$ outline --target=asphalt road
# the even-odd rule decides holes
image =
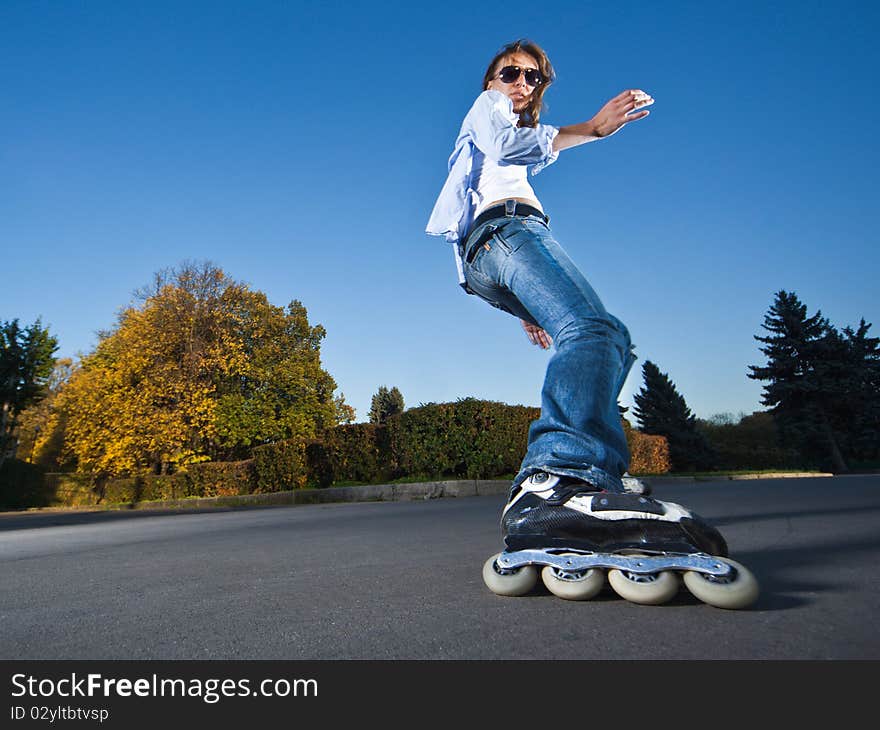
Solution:
[[[421,501],[277,507],[200,512],[0,513],[0,659],[827,659],[880,658],[880,567],[880,475],[826,478],[655,484],[655,496],[684,504],[714,522],[726,536],[734,558],[753,569],[763,593],[752,610],[726,611],[703,605],[684,591],[668,605],[653,607],[633,605],[608,592],[589,602],[564,602],[540,587],[522,599],[493,596],[483,585],[480,568],[487,557],[500,549],[499,518],[502,496]]]

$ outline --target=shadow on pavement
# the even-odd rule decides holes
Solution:
[[[866,587],[840,573],[834,578],[830,578],[833,566],[846,560],[868,566],[876,564],[876,558],[880,552],[880,536],[851,539],[842,539],[835,542],[820,541],[813,545],[780,545],[766,548],[741,551],[734,550],[731,557],[747,566],[757,578],[761,588],[761,594],[753,609],[768,611],[783,610],[814,603],[810,595],[831,592],[863,591]],[[794,573],[802,576],[804,568],[810,568],[810,574],[817,577],[805,580],[801,577],[795,578]]]
[[[277,505],[250,505],[234,507],[190,508],[172,509],[140,509],[64,511],[54,512],[0,512],[0,531],[42,528],[49,527],[82,525],[131,519],[144,519],[154,517],[177,515],[189,515],[237,511],[242,510],[271,509]]]
[[[740,523],[751,523],[761,521],[796,519],[804,517],[818,516],[822,517],[829,516],[837,516],[851,514],[863,515],[873,512],[880,512],[880,506],[875,503],[868,505],[852,505],[845,507],[802,510],[792,510],[731,515],[719,517],[706,517],[712,524],[718,528]]]

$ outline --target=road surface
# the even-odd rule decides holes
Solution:
[[[685,483],[656,481],[655,496],[686,505],[718,526],[729,542],[732,557],[750,567],[761,582],[762,596],[751,611],[724,611],[701,604],[684,591],[671,603],[657,608],[631,604],[608,592],[589,602],[564,602],[540,587],[524,598],[498,598],[483,586],[480,568],[487,557],[500,549],[499,515],[503,496],[400,502],[331,504],[170,513],[140,512],[0,513],[0,659],[829,659],[880,658],[880,568],[880,475],[846,477]]]

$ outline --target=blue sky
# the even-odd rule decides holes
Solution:
[[[0,319],[42,320],[60,340],[60,357],[86,353],[153,273],[186,260],[210,260],[281,305],[298,298],[328,331],[321,357],[362,421],[379,386],[398,386],[409,406],[470,396],[537,406],[548,354],[530,345],[515,320],[460,292],[448,245],[423,233],[462,117],[477,96],[485,66],[498,47],[515,37],[531,37],[546,49],[558,72],[542,121],[559,126],[587,120],[610,98],[626,88],[643,88],[656,99],[651,115],[605,140],[563,152],[559,161],[532,181],[559,239],[612,311],[629,326],[640,357],[621,396],[625,406],[642,385],[640,363],[648,358],[668,373],[697,416],[760,410],[761,384],[747,379],[748,365],[764,363],[754,339],[777,290],[788,289],[840,326],[879,319],[874,280],[880,267],[876,223],[878,153],[876,76],[880,59],[873,36],[880,14],[876,3],[742,2],[383,3],[4,1],[0,5],[3,106],[0,116]]]

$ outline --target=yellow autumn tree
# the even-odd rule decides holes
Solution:
[[[47,467],[60,467],[59,457],[63,443],[63,425],[55,408],[55,402],[59,393],[69,380],[74,368],[73,360],[69,358],[57,359],[53,370],[45,385],[45,397],[21,412],[16,436],[19,442],[17,457],[23,461]]]
[[[58,397],[57,407],[64,412],[66,450],[76,459],[78,470],[103,475],[132,474],[149,470],[160,474],[189,463],[244,458],[252,446],[290,438],[309,439],[336,423],[340,399],[334,399],[335,382],[320,364],[320,343],[326,333],[322,326],[310,327],[305,307],[294,300],[285,309],[270,304],[265,295],[231,279],[213,264],[186,264],[157,274],[150,288],[138,292],[137,302],[120,313],[115,328],[101,335],[96,351],[84,358]]]

